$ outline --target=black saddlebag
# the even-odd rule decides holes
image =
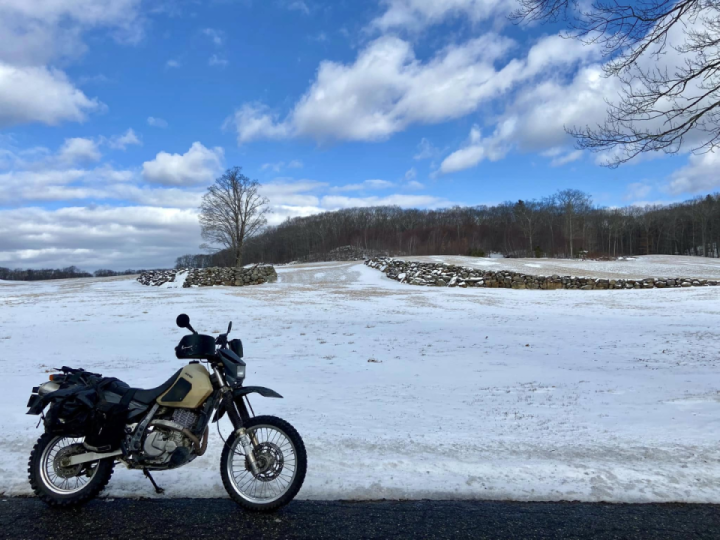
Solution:
[[[85,437],[92,420],[97,399],[96,392],[93,388],[81,386],[72,386],[49,394],[46,399],[51,405],[46,414],[44,420],[46,431],[58,435],[73,437]]]
[[[85,439],[85,443],[103,452],[110,451],[119,448],[124,436],[128,413],[129,404],[135,392],[135,389],[129,389],[127,385],[115,379],[113,379],[107,383],[106,389],[99,392],[101,398],[95,406],[91,424]]]
[[[86,444],[100,451],[110,451],[119,447],[124,435],[129,403],[135,393],[126,384],[114,378],[99,377],[90,379],[86,385],[72,385],[47,395],[47,399],[52,405],[45,416],[45,427],[47,431],[55,434],[76,437],[84,437]]]

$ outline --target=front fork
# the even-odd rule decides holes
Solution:
[[[256,477],[259,473],[259,469],[255,457],[255,443],[254,439],[247,431],[244,426],[250,418],[246,405],[242,399],[236,402],[233,397],[231,389],[224,383],[221,390],[223,393],[223,404],[231,421],[242,446],[252,473]],[[219,381],[225,383],[220,373],[216,370],[216,375]]]

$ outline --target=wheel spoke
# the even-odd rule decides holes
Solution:
[[[61,463],[64,459],[88,452],[85,448],[81,446],[82,438],[58,437],[49,442],[40,458],[40,478],[47,488],[56,493],[64,495],[75,493],[83,489],[90,481],[98,470],[99,461],[67,467],[63,467]]]
[[[289,489],[296,475],[297,463],[297,457],[295,448],[291,440],[285,432],[273,426],[261,425],[248,429],[249,434],[255,447],[254,453],[259,469],[258,476],[254,475],[248,469],[247,456],[236,449],[240,447],[237,437],[234,443],[228,461],[228,476],[231,480],[235,490],[242,498],[254,503],[267,503],[278,499]]]

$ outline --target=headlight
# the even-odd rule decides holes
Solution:
[[[243,379],[245,378],[246,366],[244,365],[238,365],[236,369],[237,377],[237,379]]]

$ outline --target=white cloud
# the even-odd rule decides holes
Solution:
[[[181,63],[178,60],[172,59],[168,60],[167,59],[166,65],[165,63],[166,68],[177,68],[181,67]]]
[[[415,124],[436,124],[473,113],[483,104],[505,96],[519,85],[544,77],[554,81],[573,72],[578,63],[597,57],[599,48],[554,36],[542,38],[532,47],[525,59],[506,59],[507,55],[517,44],[509,38],[490,32],[461,44],[447,46],[425,61],[418,60],[410,43],[397,37],[383,36],[369,43],[351,65],[324,60],[319,66],[315,81],[282,121],[264,105],[246,103],[226,125],[236,125],[239,145],[255,139],[279,139],[291,137],[308,137],[320,142],[342,140],[365,141],[380,141]],[[420,149],[420,156],[428,155],[430,147]]]
[[[366,197],[351,197],[339,195],[322,195],[329,190],[332,193],[370,189],[387,189],[394,186],[393,183],[377,179],[368,180],[362,183],[336,187],[329,187],[327,183],[310,180],[295,180],[288,178],[283,178],[261,185],[261,193],[270,200],[271,214],[268,219],[270,225],[276,225],[281,223],[288,217],[305,216],[327,211],[353,207],[396,205],[404,207],[441,207],[451,205],[448,201],[439,197],[397,194],[392,194],[381,197],[376,196]]]
[[[671,175],[671,179],[666,189],[672,194],[676,195],[680,194],[705,192],[717,189],[720,185],[720,151],[713,151],[701,154],[693,154],[689,156],[687,165],[676,171]]]
[[[245,104],[235,112],[233,116],[227,119],[224,124],[224,128],[235,127],[237,131],[237,136],[238,144],[242,144],[257,139],[279,139],[286,138],[289,133],[289,128],[286,124],[276,123],[277,117],[269,112],[268,107],[261,104],[253,103],[255,104]]]
[[[109,139],[108,143],[111,148],[125,150],[127,146],[132,145],[142,145],[141,140],[137,136],[133,130],[130,127],[124,134],[115,136]]]
[[[210,28],[205,28],[200,31],[206,36],[213,42],[215,46],[221,46],[223,42],[224,38],[224,32],[216,29]]]
[[[266,170],[270,170],[274,172],[278,172],[284,168],[285,164],[285,162],[278,162],[274,163],[265,163],[261,166],[261,170],[265,171]]]
[[[417,181],[410,181],[404,186],[408,188],[408,189],[417,190],[424,189],[425,185]]]
[[[0,62],[0,128],[22,123],[35,122],[56,125],[63,121],[83,122],[89,113],[102,110],[104,106],[95,99],[91,99],[73,85],[62,71],[40,67],[16,67]]]
[[[82,40],[82,34],[96,28],[109,29],[114,37],[120,42],[137,42],[143,35],[143,21],[139,11],[140,0],[47,0],[39,1],[17,0],[4,0],[0,5],[0,61],[4,61],[20,66],[42,65],[60,59],[76,57],[84,53],[86,48]]]
[[[5,0],[0,3],[0,128],[21,123],[38,122],[53,125],[66,121],[83,122],[89,113],[104,109],[97,100],[89,98],[72,83],[63,71],[47,67],[51,63],[66,63],[81,56],[87,50],[82,38],[86,32],[97,29],[109,30],[116,40],[123,42],[137,42],[143,34],[143,20],[139,13],[140,0],[45,0],[39,1]]]
[[[433,159],[439,155],[440,150],[434,147],[428,139],[422,138],[418,146],[418,150],[414,157],[415,160]]]
[[[294,0],[287,5],[288,10],[298,11],[309,16],[310,10],[305,2],[301,0]]]
[[[433,196],[411,195],[394,194],[384,197],[368,197],[358,198],[334,195],[324,196],[321,200],[321,206],[326,209],[331,210],[335,210],[344,208],[378,206],[398,206],[406,208],[422,207],[435,208],[448,206],[452,205],[447,200]]]
[[[408,43],[397,38],[383,37],[370,44],[350,67],[328,61],[321,63],[315,83],[292,111],[291,123],[298,135],[311,137],[321,141],[336,139],[373,141],[382,140],[414,123],[436,123],[463,116],[475,110],[482,101],[496,94],[503,82],[492,64],[511,47],[511,41],[493,34],[489,34],[458,47],[447,48],[425,63],[418,61]]]
[[[117,170],[104,166],[88,169],[65,165],[58,161],[54,163],[46,163],[44,167],[28,170],[14,170],[0,175],[0,181],[4,187],[0,194],[0,202],[14,203],[32,201],[47,201],[96,200],[111,200],[145,202],[143,195],[149,195],[150,190],[140,191],[129,183],[137,177],[131,170]],[[153,198],[153,204],[159,204],[160,195],[156,193]]]
[[[57,160],[64,165],[70,165],[81,162],[97,161],[101,159],[101,154],[95,141],[85,138],[70,138],[65,140],[58,153]]]
[[[441,164],[439,170],[439,174],[447,174],[456,172],[476,166],[482,160],[489,157],[487,147],[489,143],[489,139],[483,139],[479,127],[474,126],[471,130],[468,141],[464,147],[454,152],[444,159]],[[495,154],[498,157],[502,154]]]
[[[83,169],[68,168],[63,170],[11,171],[0,175],[0,184],[4,187],[0,192],[0,201],[10,203],[18,201],[50,201],[65,200],[77,198],[85,198],[89,191],[80,186],[72,186],[73,183],[84,178],[86,173]]]
[[[222,170],[224,155],[223,149],[219,147],[208,149],[199,142],[194,142],[186,154],[170,154],[166,152],[159,152],[155,159],[143,163],[142,174],[146,181],[163,185],[186,186],[211,183]]]
[[[161,118],[157,118],[151,116],[147,118],[147,124],[153,127],[163,128],[167,128],[168,126],[168,122]]]
[[[515,81],[519,86],[513,100],[505,104],[504,112],[494,119],[495,125],[493,135],[482,139],[478,128],[474,128],[470,136],[471,141],[444,159],[438,172],[445,174],[455,172],[476,166],[484,159],[495,160],[502,159],[513,149],[522,152],[540,152],[554,158],[550,165],[557,166],[582,158],[582,152],[572,150],[573,140],[566,132],[565,127],[592,125],[602,122],[606,115],[607,101],[617,95],[619,84],[616,79],[603,77],[602,68],[597,64],[590,64],[579,68],[574,74],[571,69],[579,62],[589,62],[599,57],[596,47],[584,47],[574,41],[563,40],[557,36],[549,36],[538,41],[530,50],[525,60],[516,63]],[[543,80],[544,72],[551,72],[551,78]]]
[[[473,23],[497,17],[503,17],[513,8],[513,3],[505,0],[383,0],[388,9],[379,17],[372,22],[371,26],[382,31],[397,29],[404,29],[412,31],[417,31],[431,25],[440,23],[452,18],[466,20]]]
[[[415,123],[433,124],[460,117],[476,110],[482,102],[498,95],[510,84],[517,69],[512,63],[498,72],[493,65],[513,46],[512,40],[492,33],[458,46],[447,47],[425,63],[417,60],[409,43],[395,37],[382,37],[369,44],[350,66],[329,61],[321,62],[315,82],[282,122],[263,105],[245,104],[236,114],[233,120],[240,144],[256,139],[277,139],[295,136],[312,138],[320,142],[335,140],[353,140],[372,141],[383,140]]]
[[[471,168],[479,164],[485,156],[485,148],[480,144],[467,146],[456,151],[443,160],[440,167],[441,174],[447,174]]]
[[[197,211],[204,188],[142,186],[139,170],[118,170],[106,163],[95,163],[102,158],[97,145],[107,139],[96,138],[68,138],[55,153],[43,148],[17,149],[13,142],[0,151],[0,161],[13,168],[0,174],[0,259],[5,266],[67,266],[73,264],[91,268],[170,267],[179,254],[197,251],[200,243]],[[205,169],[212,169],[222,157],[221,149],[208,150],[197,143],[183,156],[169,156],[171,161],[181,161],[174,168],[160,157],[152,163],[166,168],[155,167],[160,181],[183,182],[193,180]],[[30,207],[26,204],[55,202],[65,207],[57,210]],[[23,205],[15,210],[1,207]],[[98,206],[111,201],[113,206]],[[90,203],[84,206],[79,201]]]
[[[187,189],[173,188],[157,188],[139,187],[135,185],[125,184],[117,184],[108,188],[104,193],[105,196],[100,198],[127,201],[138,204],[158,207],[179,208],[188,208],[195,209],[199,207],[205,191],[188,191]]]
[[[602,69],[600,51],[596,46],[585,47],[575,40],[564,40],[557,36],[549,36],[539,40],[529,51],[525,59],[512,61],[519,67],[515,80],[517,89],[511,100],[503,104],[505,111],[487,121],[495,125],[494,132],[490,137],[465,146],[452,154],[442,164],[439,172],[453,172],[474,166],[486,158],[503,157],[512,150],[523,152],[555,152],[551,165],[556,166],[579,159],[582,155],[580,151],[572,151],[573,139],[566,133],[566,128],[593,126],[603,123],[607,116],[608,102],[616,102],[623,88],[617,77],[605,77]],[[686,21],[686,25],[676,25],[670,35],[666,54],[655,57],[650,52],[639,59],[640,69],[676,71],[687,59],[687,55],[679,52],[672,46],[685,39],[687,30],[699,21]],[[675,192],[696,190],[698,185],[707,185],[704,173],[696,173],[696,167],[691,166],[673,179],[668,189]],[[653,130],[667,126],[663,117],[653,115],[649,120],[634,122],[635,128]],[[684,137],[685,151],[707,138],[700,130],[693,130]],[[622,148],[595,154],[596,164],[605,164],[616,156],[622,157]],[[635,162],[659,157],[660,153],[645,153],[634,159]],[[687,87],[684,98],[699,94],[700,89]],[[668,103],[659,102],[656,107],[662,111]],[[702,170],[701,161],[693,163]]]
[[[262,185],[260,189],[262,194],[268,198],[272,206],[283,206],[318,207],[319,203],[319,197],[313,193],[327,187],[326,183],[308,180],[279,179]]]
[[[331,191],[336,192],[363,191],[370,190],[388,189],[395,186],[395,183],[380,179],[369,179],[361,183],[349,184],[339,186],[335,186],[330,189]]]
[[[383,197],[350,197],[339,195],[322,195],[322,191],[330,190],[331,192],[354,191],[372,184],[381,189],[392,187],[392,183],[382,180],[371,180],[358,184],[329,188],[327,183],[308,180],[281,179],[262,185],[261,192],[270,199],[271,213],[268,217],[268,223],[276,226],[289,217],[300,217],[343,208],[370,206],[380,206],[395,205],[403,207],[425,207],[432,208],[450,206],[450,202],[439,197],[395,194],[388,195]]]
[[[297,217],[305,217],[323,212],[326,210],[316,206],[300,206],[278,205],[272,205],[270,211],[267,216],[267,221],[269,226],[276,226],[281,224],[288,219],[291,219]]]
[[[213,66],[225,67],[228,65],[228,61],[225,59],[221,58],[216,54],[212,54],[208,61],[208,65]]]
[[[407,181],[411,181],[415,179],[417,175],[416,171],[414,167],[405,172],[404,179]]]
[[[128,170],[117,170],[105,165],[90,169],[79,168],[57,159],[33,164],[30,170],[14,170],[0,175],[0,182],[3,186],[0,196],[0,202],[16,203],[20,201],[45,202],[49,201],[64,202],[75,200],[112,200],[118,202],[127,202],[145,205],[182,208],[198,208],[202,195],[202,191],[173,188],[140,187],[132,182],[138,180],[136,172]]]
[[[0,260],[5,265],[25,267],[58,267],[74,265],[91,269],[102,267],[121,269],[128,268],[171,267],[178,254],[197,251],[201,242],[195,209],[162,208],[149,206],[132,206],[114,207],[93,205],[85,207],[68,207],[55,210],[28,207],[9,210],[0,210]]]
[[[562,166],[562,165],[579,160],[583,154],[583,150],[577,150],[566,153],[565,155],[560,155],[556,157],[551,161],[550,165],[554,167]]]
[[[266,163],[261,166],[261,170],[271,170],[274,172],[279,172],[284,169],[295,169],[304,167],[302,161],[297,160],[293,160],[288,163],[283,161],[272,163]]]
[[[628,185],[626,189],[626,193],[623,200],[630,201],[636,201],[640,199],[644,199],[650,194],[652,190],[652,186],[646,184],[641,182],[636,182]]]

